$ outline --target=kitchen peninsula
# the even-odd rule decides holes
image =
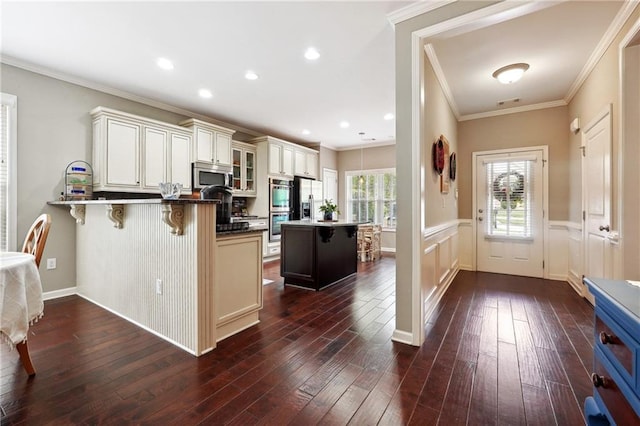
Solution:
[[[216,234],[216,200],[178,199],[172,200],[148,199],[69,201],[52,202],[48,204],[70,208],[70,213],[76,220],[76,266],[77,294],[152,332],[197,356],[201,355],[215,348],[217,342],[259,322],[258,312],[262,307],[262,230]]]
[[[310,220],[295,220],[281,223],[281,274],[285,283],[312,289],[317,291],[328,286],[335,284],[357,272],[357,222],[325,222]]]

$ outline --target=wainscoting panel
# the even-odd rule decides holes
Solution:
[[[569,223],[568,228],[568,263],[567,280],[579,294],[583,295],[582,273],[583,275],[582,254],[582,230],[580,225],[575,223]]]
[[[475,254],[472,235],[473,230],[472,225],[472,221],[469,219],[460,219],[458,223],[458,251],[459,269],[466,270],[474,270],[473,265],[474,264],[473,259]]]
[[[561,222],[549,221],[549,240],[547,246],[548,259],[546,267],[548,275],[548,279],[566,281],[569,262],[568,258],[569,254],[569,231],[566,222]]]
[[[438,302],[446,291],[459,269],[458,250],[459,245],[458,228],[458,220],[429,228],[424,231],[422,244],[423,250],[421,262],[421,292],[422,308],[421,317],[425,322],[429,319]]]

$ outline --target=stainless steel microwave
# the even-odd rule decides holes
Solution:
[[[232,169],[231,166],[227,167],[221,166],[214,166],[209,164],[194,162],[192,165],[192,187],[195,189],[199,189],[211,185],[220,185],[232,187],[233,181]]]

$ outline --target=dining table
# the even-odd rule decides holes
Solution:
[[[24,362],[22,351],[26,349],[26,344],[29,328],[36,321],[43,316],[44,307],[41,282],[34,255],[20,252],[1,252],[0,257],[0,335],[11,348],[17,347]],[[27,365],[24,368],[31,374]]]

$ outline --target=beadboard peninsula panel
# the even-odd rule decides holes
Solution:
[[[77,288],[78,294],[155,333],[197,355],[215,346],[213,302],[213,289],[215,237],[215,206],[187,205],[184,209],[184,233],[180,236],[170,233],[169,228],[162,220],[161,204],[125,205],[123,227],[118,230],[108,218],[104,205],[86,206],[85,225],[77,225]],[[196,222],[201,224],[200,235],[196,232]],[[198,323],[205,325],[198,330]]]

